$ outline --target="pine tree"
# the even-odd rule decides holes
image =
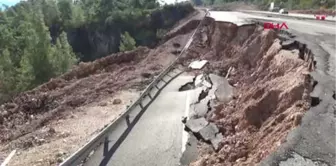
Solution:
[[[25,48],[24,49],[23,54],[21,59],[20,80],[21,80],[19,85],[21,90],[25,90],[30,89],[38,85],[47,81],[52,77],[56,75],[56,74],[53,70],[50,58],[50,54],[51,54],[53,50],[51,46],[51,38],[48,30],[46,26],[44,25],[42,13],[41,11],[37,11],[31,15],[31,22],[27,24],[31,26],[28,28],[32,30],[31,31],[28,36],[26,36],[29,40]]]
[[[16,90],[16,86],[15,81],[16,83],[16,69],[10,57],[10,54],[8,50],[6,49],[0,53],[0,93],[3,94],[7,94],[9,95],[15,92]]]
[[[125,33],[121,35],[121,40],[119,48],[120,51],[127,51],[132,50],[136,48],[136,43],[135,41],[128,32],[125,32]]]
[[[82,54],[84,59],[88,59],[92,60],[110,53],[118,51],[118,43],[120,51],[127,51],[136,48],[136,41],[140,44],[148,45],[156,41],[159,36],[155,33],[158,29],[167,28],[164,24],[165,17],[171,18],[170,13],[174,10],[183,13],[184,8],[171,6],[170,8],[160,9],[159,5],[157,0],[51,0],[29,0],[27,1],[22,1],[11,7],[3,8],[0,14],[0,97],[5,93],[11,95],[26,90],[31,89],[69,70],[77,61],[76,57],[67,39],[67,34],[71,36],[71,42],[78,55]],[[97,56],[93,56],[102,44],[108,48]],[[86,49],[79,48],[84,42]],[[156,11],[157,18],[152,15]],[[177,19],[172,19],[173,23]],[[126,32],[121,34],[118,32]]]
[[[60,74],[64,73],[70,69],[77,61],[76,57],[72,50],[72,49],[67,40],[67,38],[66,33],[63,32],[57,40],[53,55],[51,58],[52,63],[54,70],[56,73],[56,75],[60,75]]]

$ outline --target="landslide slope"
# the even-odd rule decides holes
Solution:
[[[179,52],[186,43],[192,32],[196,27],[194,19],[199,19],[203,12],[199,12],[189,17],[191,22],[172,30],[177,32],[184,31],[181,33],[170,34],[162,44],[153,49],[145,47],[139,47],[133,51],[116,53],[94,61],[86,63],[81,63],[70,71],[32,90],[20,94],[7,103],[3,104],[0,108],[0,162],[13,150],[17,148],[17,152],[9,165],[55,165],[60,162],[84,144],[101,129],[117,117],[121,113],[126,110],[127,105],[131,104],[137,97],[142,90],[166,67],[175,59]]]
[[[209,65],[202,71],[206,73],[214,72],[224,77],[231,66],[233,69],[229,76],[229,83],[235,87],[234,94],[230,102],[226,103],[218,101],[206,117],[211,122],[215,123],[225,138],[221,141],[219,152],[214,151],[205,144],[200,145],[200,155],[197,161],[190,165],[201,166],[206,165],[217,166],[224,165],[228,166],[233,165],[255,165],[272,152],[280,145],[284,142],[289,131],[299,124],[304,113],[309,109],[311,100],[309,94],[312,90],[311,79],[309,71],[314,69],[312,56],[307,49],[298,44],[289,49],[284,49],[276,31],[270,30],[263,30],[262,27],[255,24],[239,26],[231,23],[223,22],[216,22],[211,18],[207,18],[192,44],[186,56],[179,63],[186,65],[193,60],[198,59],[204,59],[209,61]]]

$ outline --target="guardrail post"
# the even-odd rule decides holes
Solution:
[[[170,76],[168,72],[166,75],[167,76],[168,76],[172,78],[171,74]]]
[[[109,149],[109,145],[108,147],[109,143],[109,141],[108,136],[106,136],[104,142],[103,152],[103,156],[104,156],[108,153]]]
[[[164,83],[168,83],[164,80],[162,79],[159,81],[163,81]]]
[[[125,118],[126,120],[127,126],[131,125],[130,124],[130,118],[129,120],[130,116],[128,115],[127,114]]]

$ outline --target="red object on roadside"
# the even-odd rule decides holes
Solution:
[[[316,19],[319,20],[325,20],[326,19],[326,15],[315,15]]]

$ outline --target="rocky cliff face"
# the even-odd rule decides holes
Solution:
[[[162,9],[158,9],[145,18],[136,22],[120,22],[111,24],[99,23],[94,23],[76,28],[67,30],[68,38],[69,42],[73,49],[75,53],[77,53],[82,61],[91,61],[105,56],[109,54],[118,52],[120,43],[120,34],[128,31],[133,38],[135,39],[138,46],[146,46],[151,48],[155,47],[160,39],[159,31],[164,29],[165,30],[169,30],[175,23],[196,11],[192,6],[188,5],[182,5],[178,6],[170,6]],[[57,36],[57,29],[60,28],[54,25],[50,27],[52,36]],[[164,39],[165,41],[168,39]]]

